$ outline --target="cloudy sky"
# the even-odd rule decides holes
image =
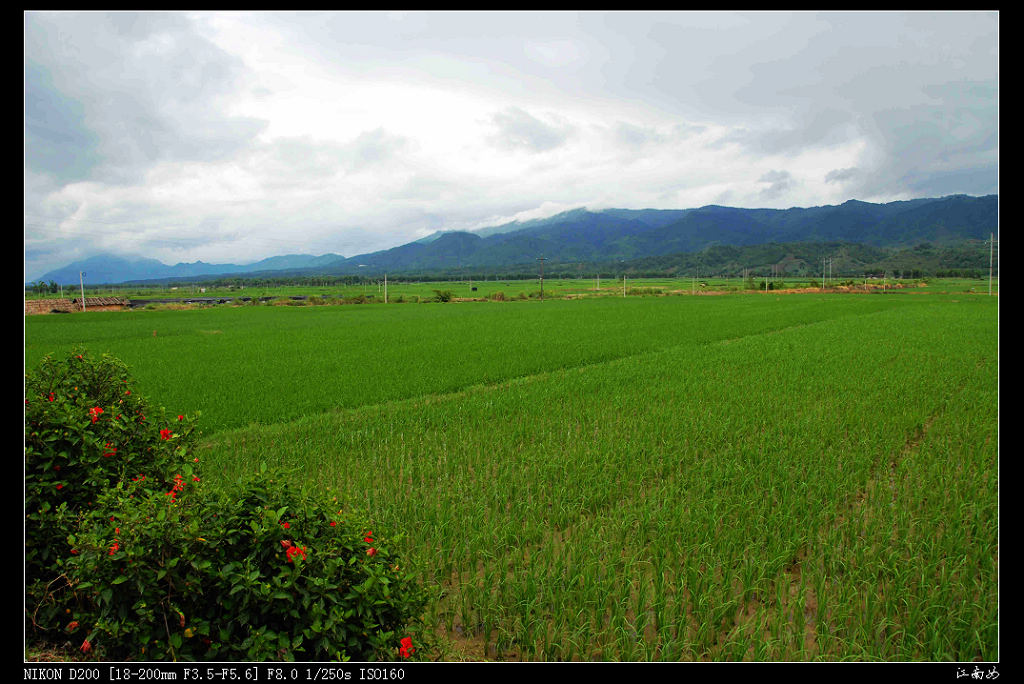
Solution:
[[[877,13],[547,13],[525,12],[192,13],[26,12],[24,16],[24,248],[26,280],[94,253],[113,253],[176,262],[244,263],[289,253],[354,255],[400,245],[440,229],[472,229],[579,207],[688,208],[710,204],[776,208],[998,192],[998,12]]]

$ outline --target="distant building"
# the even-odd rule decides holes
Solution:
[[[81,298],[59,298],[55,299],[25,299],[25,314],[71,313],[82,312],[82,305]],[[85,297],[85,312],[96,311],[120,311],[129,309],[129,302],[126,298],[118,297]]]

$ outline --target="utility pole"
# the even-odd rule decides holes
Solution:
[[[384,302],[386,305],[387,301],[387,280],[386,271],[384,274]]]
[[[993,233],[990,233],[990,257],[989,280],[989,296],[993,295],[992,294],[993,266],[994,246],[995,242]]]
[[[543,257],[537,258],[540,263],[540,300],[543,301],[543,262],[547,259]]]
[[[82,302],[82,307],[83,313],[86,308],[84,290],[84,277],[85,273],[80,271],[80,283]]]

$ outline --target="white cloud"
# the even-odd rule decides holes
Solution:
[[[566,12],[296,13],[28,13],[25,22],[25,264],[28,277],[63,264],[86,252],[117,249],[174,261],[252,260],[287,252],[356,254],[399,245],[438,228],[468,228],[539,216],[579,206],[680,208],[712,203],[742,206],[809,206],[858,199],[881,201],[959,192],[994,193],[997,173],[998,14],[991,12],[931,13],[572,13]]]
[[[544,121],[517,107],[509,107],[492,115],[492,121],[497,131],[490,139],[499,148],[537,152],[545,152],[563,145],[573,133],[573,127],[561,120]]]

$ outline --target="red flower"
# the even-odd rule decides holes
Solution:
[[[171,439],[173,434],[171,430],[167,429],[162,429],[160,432],[160,436],[162,440],[167,440]]]
[[[78,628],[80,624],[76,621],[71,621],[66,627],[67,631],[72,631]]]
[[[292,547],[287,548],[286,553],[288,562],[294,562],[294,557],[299,557],[303,560],[307,559],[306,558],[306,547],[290,546]]]
[[[289,529],[290,527],[290,523],[286,522],[282,522],[281,524],[285,529]]]
[[[400,641],[400,645],[399,652],[402,658],[408,658],[416,649],[412,646],[412,642],[411,637],[405,637]]]
[[[289,540],[281,540],[281,545],[286,549],[290,548],[292,546],[292,542]]]
[[[331,526],[336,526],[336,522],[332,521],[328,524]]]
[[[368,533],[366,537],[364,537],[364,542],[369,543],[373,543],[372,535],[372,531]]]
[[[89,652],[91,649],[91,644],[88,639],[85,639],[82,644],[80,648],[81,651],[85,653]]]
[[[377,550],[372,547],[367,550],[367,555],[372,557],[376,555],[377,554]]]
[[[184,418],[184,416],[182,415],[178,415],[177,419],[180,421],[182,421]]]
[[[91,409],[90,408],[89,413],[92,419],[93,424],[98,421],[99,415],[103,413],[103,409],[99,407],[95,407]]]

